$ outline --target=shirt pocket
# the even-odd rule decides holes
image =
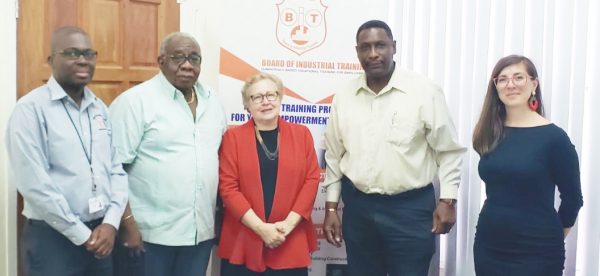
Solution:
[[[112,132],[110,124],[106,120],[106,118],[101,115],[94,115],[92,123],[92,142],[94,149],[94,155],[99,158],[109,166],[110,166],[111,162],[111,148]]]
[[[420,128],[420,124],[416,118],[412,117],[406,117],[396,113],[392,115],[391,123],[388,128],[388,131],[386,139],[389,143],[395,146],[402,147],[408,147],[413,140],[417,134]]]

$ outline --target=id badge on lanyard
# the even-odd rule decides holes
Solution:
[[[90,167],[90,174],[92,186],[92,197],[88,199],[89,214],[92,214],[104,210],[106,206],[107,202],[104,196],[100,195],[97,195],[97,186],[94,173],[92,164],[93,150],[92,128],[91,125],[92,125],[89,113],[89,109],[90,108],[86,109],[88,120],[89,131],[90,139],[89,154],[85,147],[82,136],[79,132],[72,118],[65,105],[64,101],[60,101],[63,105],[64,109],[68,116],[76,132],[79,139],[87,160]]]
[[[103,195],[98,196],[96,191],[97,187],[96,183],[95,182],[95,178],[92,166],[90,166],[91,177],[92,185],[92,191],[93,197],[92,197],[88,200],[89,208],[89,213],[92,214],[105,209],[106,205],[106,201]]]

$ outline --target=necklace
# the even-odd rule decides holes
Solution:
[[[188,104],[192,104],[194,102],[195,98],[195,89],[192,89],[191,98],[189,101],[187,101]]]
[[[265,144],[259,131],[256,125],[255,126],[255,131],[256,137],[260,144],[265,154],[268,159],[273,161],[274,160],[278,157],[279,143],[279,135],[277,135],[277,144],[275,149],[273,152],[269,151]]]

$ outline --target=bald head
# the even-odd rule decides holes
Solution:
[[[51,53],[62,50],[61,47],[65,39],[73,34],[80,34],[88,38],[89,39],[88,35],[85,31],[78,27],[72,26],[64,26],[66,27],[61,27],[57,29],[52,33],[51,42]]]
[[[86,32],[77,27],[68,26],[70,27],[62,27],[55,30],[52,35],[51,42],[51,52],[47,59],[48,63],[52,70],[52,74],[54,78],[65,91],[67,94],[71,95],[76,102],[81,97],[84,87],[92,80],[95,69],[97,52],[92,47],[91,41]]]

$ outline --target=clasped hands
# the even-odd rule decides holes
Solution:
[[[84,245],[88,251],[94,253],[96,258],[104,258],[110,255],[113,249],[117,231],[112,225],[104,223],[96,227]],[[143,252],[145,252],[139,230],[136,223],[133,220],[129,222],[125,222],[121,224],[121,239],[124,243],[125,247],[129,248],[129,255],[131,256],[135,255],[138,256]]]
[[[279,222],[271,223],[265,223],[258,227],[258,233],[264,243],[266,247],[273,249],[279,246],[284,242],[286,237],[296,226],[291,223],[284,220]]]
[[[266,247],[273,249],[279,246],[284,242],[287,235],[292,232],[295,227],[299,224],[302,218],[298,213],[291,211],[284,220],[273,223],[266,223],[258,217],[252,209],[250,209],[242,216],[241,221],[245,226],[249,228],[261,238]]]
[[[94,253],[96,258],[104,258],[110,255],[113,249],[115,239],[116,235],[116,231],[115,227],[109,224],[103,223],[93,229],[91,234],[87,241],[84,244],[85,248],[90,252]]]

